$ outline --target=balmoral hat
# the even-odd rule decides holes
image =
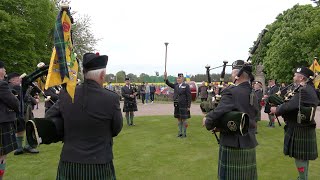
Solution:
[[[314,74],[313,71],[306,67],[299,67],[301,68],[297,68],[295,73],[297,73],[301,74],[307,78],[313,78]]]
[[[100,55],[99,53],[93,54],[95,53],[87,53],[83,55],[83,68],[85,72],[93,70],[101,69],[106,68],[106,67],[108,60],[108,56],[106,55]]]

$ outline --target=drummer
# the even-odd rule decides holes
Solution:
[[[230,86],[223,91],[221,99],[218,105],[214,110],[209,112],[207,116],[203,121],[203,125],[206,125],[207,130],[216,131],[216,124],[220,118],[224,116],[227,113],[236,110],[248,114],[249,118],[249,132],[242,136],[239,134],[232,134],[224,132],[220,132],[220,145],[219,154],[218,175],[218,179],[247,179],[253,180],[257,179],[256,152],[257,141],[255,135],[255,129],[256,123],[254,118],[256,117],[258,111],[257,100],[254,95],[252,96],[253,91],[249,81],[252,74],[252,70],[251,66],[246,66],[242,60],[238,60],[233,64],[232,77],[232,81],[234,81],[237,75],[239,77],[235,82],[235,86]]]

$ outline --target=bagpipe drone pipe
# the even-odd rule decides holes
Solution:
[[[217,124],[216,128],[226,133],[236,133],[242,135],[248,134],[249,126],[249,115],[243,112],[237,111],[232,111],[224,114],[221,118],[214,120],[213,124]],[[255,79],[251,73],[252,71],[251,57],[254,54],[266,32],[268,32],[268,29],[263,29],[259,35],[253,46],[249,52],[249,56],[246,63],[242,60],[235,61],[231,66],[234,68],[235,66],[239,67],[239,71],[235,79],[235,83],[238,78],[245,72],[250,71],[248,74],[251,82]],[[221,98],[221,93],[223,86],[225,74],[225,69],[227,65],[228,61],[223,61],[223,65],[218,67],[212,68],[208,65],[206,67],[206,72],[208,79],[208,83],[211,84],[210,70],[213,69],[223,67],[220,78],[220,83],[218,87],[219,89],[218,93],[215,96],[215,104],[218,105]],[[250,96],[250,104],[253,105],[254,93],[252,92]],[[212,130],[216,138],[218,143],[220,141],[216,134],[215,130]],[[202,108],[206,105],[202,104]],[[207,111],[203,108],[202,109],[203,111]],[[214,106],[212,109],[214,110]],[[211,110],[210,108],[207,109]],[[209,112],[204,112],[207,113]]]
[[[63,120],[59,118],[55,119],[35,118],[26,117],[26,137],[30,146],[34,148],[41,144],[48,144],[57,142],[62,141],[63,133]],[[27,76],[26,74],[22,75],[22,84],[21,93],[22,99],[30,96],[35,92],[43,95],[46,99],[50,101],[50,97],[49,97],[33,82],[37,80],[35,79],[41,78],[47,75],[49,66],[43,63],[39,63],[36,70]],[[24,109],[25,108],[21,108],[21,116],[25,116]],[[20,107],[25,107],[24,101],[20,101]]]

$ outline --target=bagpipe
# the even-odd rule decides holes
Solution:
[[[217,124],[216,128],[223,132],[227,133],[244,135],[248,133],[249,125],[249,115],[243,112],[237,111],[231,111],[226,113],[220,118],[216,120],[213,124]],[[208,79],[208,83],[211,83],[210,70],[222,67],[222,70],[220,78],[220,83],[218,87],[219,89],[218,94],[215,95],[215,103],[218,104],[221,99],[221,94],[223,87],[226,66],[239,67],[239,71],[233,83],[235,83],[244,72],[252,71],[251,58],[253,54],[254,54],[260,43],[262,38],[269,29],[263,29],[259,35],[257,40],[255,41],[254,45],[249,52],[249,57],[247,58],[247,62],[240,60],[236,61],[231,65],[227,65],[228,61],[223,61],[223,65],[210,69],[209,65],[205,66]],[[250,95],[250,104],[253,105],[254,94],[253,89]],[[249,73],[248,73],[251,83],[254,79],[253,74]],[[215,137],[219,145],[220,141],[216,134],[215,130],[213,130]]]
[[[278,106],[288,101],[298,93],[299,93],[299,101],[297,119],[297,123],[302,124],[307,124],[313,120],[314,120],[315,112],[316,108],[314,107],[301,106],[301,97],[300,90],[302,87],[302,85],[298,85],[294,88],[292,88],[288,90],[287,90],[289,88],[294,86],[294,83],[292,83],[281,90],[274,94],[269,96],[266,101],[266,102],[270,104],[270,106]],[[285,95],[282,97],[279,95],[285,90],[287,91]],[[307,81],[308,84],[312,79],[310,77]],[[278,119],[277,118],[279,124],[280,123]]]
[[[222,132],[229,133],[233,133],[243,135],[247,133],[249,128],[249,116],[245,113],[238,111],[231,111],[226,113],[220,118],[215,120],[214,124],[217,124],[216,128],[217,128]],[[217,68],[218,68],[222,67],[222,71],[220,77],[220,82],[218,86],[218,92],[215,96],[215,102],[211,102],[215,104],[213,108],[210,110],[214,110],[214,107],[216,107],[219,103],[221,99],[221,93],[224,87],[223,84],[224,83],[225,71],[226,67],[232,65],[227,65],[228,61],[223,61],[223,65],[213,68],[210,69],[209,65],[206,66],[206,72],[208,79],[208,83],[211,83],[210,70]],[[219,145],[220,141],[215,131],[213,131],[213,133]],[[199,107],[204,106],[203,104],[207,103],[211,103],[210,102],[203,102],[201,106]]]
[[[26,128],[26,137],[30,146],[34,148],[41,144],[48,144],[60,141],[62,141],[63,133],[63,122],[59,119],[32,118],[27,117]],[[34,82],[39,78],[45,77],[48,73],[49,66],[43,63],[39,63],[35,71],[28,75],[24,74],[22,76],[21,91],[21,99],[30,96],[35,92],[43,95],[47,99],[51,100]],[[20,101],[20,107],[25,106],[24,101]],[[24,114],[24,108],[21,108],[21,113],[22,117]]]

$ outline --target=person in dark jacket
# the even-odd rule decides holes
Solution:
[[[256,122],[261,121],[261,111],[262,107],[261,103],[263,96],[263,92],[262,83],[259,81],[255,81],[254,84],[254,91],[257,97],[258,102],[257,106],[258,105],[259,110],[257,116],[255,118]],[[256,128],[256,133],[258,133],[257,130],[257,125]]]
[[[268,86],[267,91],[263,98],[264,99],[266,99],[270,96],[275,94],[280,90],[278,86],[276,85],[275,80],[276,79],[270,79],[268,82]],[[276,118],[274,114],[270,114],[270,110],[271,106],[268,102],[267,104],[266,102],[264,112],[268,114],[269,122],[268,127],[272,127],[273,128],[275,127],[274,123]]]
[[[56,179],[60,180],[71,179],[116,179],[113,163],[113,137],[118,135],[122,128],[122,116],[120,107],[119,96],[114,92],[103,88],[106,71],[106,67],[108,56],[91,53],[87,53],[83,55],[84,83],[77,86],[75,91],[74,102],[65,90],[61,90],[59,99],[45,114],[45,118],[60,118],[63,122],[64,127],[63,146],[61,153]]]
[[[137,90],[135,87],[130,84],[130,80],[127,76],[127,78],[125,78],[126,85],[121,88],[121,95],[124,97],[123,112],[125,112],[125,117],[127,121],[127,125],[130,126],[135,126],[135,124],[133,122],[134,115],[134,111],[138,111],[137,106],[136,100]]]
[[[150,97],[151,103],[154,103],[154,97],[156,90],[156,88],[154,84],[151,84],[150,87]]]
[[[23,99],[21,99],[21,82],[22,80],[19,73],[14,72],[8,74],[7,78],[11,91],[16,95],[19,100],[19,101],[23,101],[24,109],[24,114],[17,114],[17,118],[16,139],[18,147],[15,151],[13,155],[18,155],[22,154],[25,152],[35,154],[40,152],[36,149],[32,148],[28,143],[27,138],[25,141],[25,145],[23,148],[23,141],[25,134],[26,126],[25,124],[28,120],[33,118],[33,113],[32,111],[35,99],[29,94],[26,94],[26,97]]]
[[[19,113],[19,102],[18,98],[14,95],[10,89],[8,84],[4,79],[6,72],[3,61],[0,61],[0,180],[2,180],[5,172],[6,160],[6,155],[18,148],[17,147],[17,144],[15,134],[16,133],[15,128],[16,115]]]
[[[187,121],[191,116],[190,117],[191,97],[191,91],[189,85],[184,82],[184,77],[182,73],[179,73],[177,78],[177,82],[173,85],[167,78],[167,74],[165,71],[164,75],[164,79],[166,84],[170,87],[174,89],[174,94],[173,98],[174,102],[174,117],[177,118],[178,122],[179,131],[178,133],[178,137],[182,137],[183,138],[187,136],[186,133],[188,125]]]
[[[238,133],[228,133],[224,131],[220,131],[220,146],[219,153],[218,176],[219,180],[231,179],[244,180],[253,180],[257,179],[256,154],[256,147],[258,144],[255,135],[255,129],[256,123],[255,118],[258,112],[257,101],[249,81],[251,75],[252,69],[248,67],[243,67],[244,61],[241,64],[238,59],[234,64],[232,72],[232,81],[234,81],[236,77],[240,77],[236,81],[234,86],[230,86],[224,89],[221,95],[221,100],[215,109],[209,112],[203,122],[208,131],[218,131],[216,124],[220,122],[222,117],[227,113],[233,111],[238,111],[245,113],[249,116],[249,126],[248,133],[242,135]],[[244,70],[242,74],[238,73]]]
[[[289,156],[295,158],[295,162],[299,175],[299,180],[307,180],[308,178],[309,160],[313,160],[317,159],[318,155],[317,145],[316,130],[316,123],[314,117],[317,106],[319,102],[317,96],[316,91],[312,82],[313,72],[309,68],[305,67],[300,67],[302,68],[297,68],[293,78],[294,83],[297,85],[294,95],[290,100],[282,104],[277,107],[271,107],[271,113],[275,114],[279,116],[281,115],[286,123],[285,129],[284,146],[284,154]],[[305,108],[310,109],[310,115],[306,115],[306,111],[301,110]]]

